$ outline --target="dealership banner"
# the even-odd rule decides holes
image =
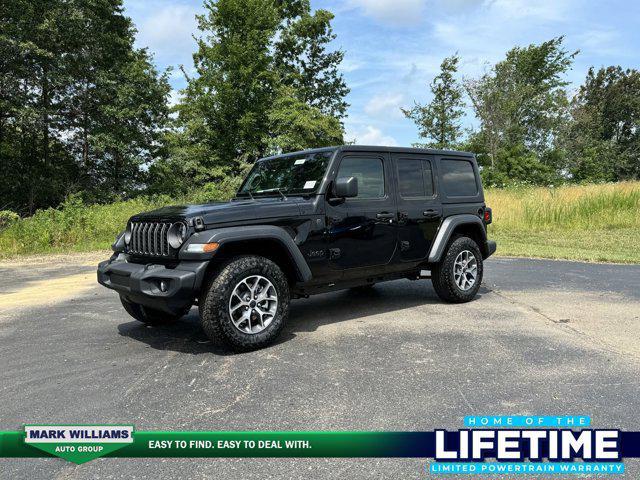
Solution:
[[[24,430],[0,432],[0,457],[61,457],[75,463],[83,463],[99,457],[139,458],[144,457],[282,457],[408,457],[434,459],[427,468],[430,474],[545,474],[624,474],[624,458],[640,457],[640,432],[628,432],[604,428],[590,428],[590,418],[586,416],[537,417],[533,416],[476,416],[464,418],[464,428],[457,430],[439,430],[420,432],[330,431],[138,431],[131,425],[25,425]]]

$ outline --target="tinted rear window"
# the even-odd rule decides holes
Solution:
[[[428,197],[433,196],[433,184],[431,164],[430,161],[423,159],[410,159],[402,158],[398,160],[398,178],[400,195],[404,198]]]
[[[466,160],[455,160],[447,159],[441,161],[442,177],[444,188],[447,196],[476,196],[478,193],[478,188],[472,163]]]

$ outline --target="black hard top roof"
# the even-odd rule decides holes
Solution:
[[[419,153],[433,155],[446,155],[470,157],[473,158],[474,154],[467,152],[448,150],[444,150],[424,148],[381,146],[353,145],[344,145],[340,146],[333,146],[287,153],[279,155],[275,155],[269,158],[288,156],[293,156],[333,151],[356,152],[376,152],[399,153]]]

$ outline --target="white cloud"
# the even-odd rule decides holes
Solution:
[[[341,72],[346,73],[350,73],[358,70],[363,67],[364,63],[363,61],[349,57],[347,57],[340,63],[340,68]]]
[[[364,112],[368,115],[382,118],[397,117],[401,116],[400,108],[404,102],[404,96],[401,94],[381,94],[373,97],[368,101],[364,108]]]
[[[604,56],[609,55],[621,55],[625,54],[625,49],[618,47],[622,44],[620,32],[612,29],[610,30],[596,29],[592,30],[586,31],[576,36],[578,43],[582,51],[595,53],[595,54]]]
[[[155,10],[148,16],[138,21],[137,26],[139,32],[137,36],[137,44],[143,47],[149,47],[150,51],[155,54],[159,62],[168,64],[189,63],[190,57],[196,46],[192,36],[197,30],[197,23],[195,17],[199,10],[193,6],[183,5],[166,5]]]
[[[397,146],[397,141],[392,136],[386,135],[379,129],[370,125],[367,125],[364,130],[352,131],[348,131],[346,134],[346,139],[351,142],[354,142],[361,145],[392,146]]]
[[[571,0],[538,0],[534,1],[528,0],[486,0],[485,3],[494,14],[498,14],[507,19],[525,19],[529,21],[533,19],[548,21],[555,21],[564,20],[571,7]]]
[[[351,0],[351,4],[362,9],[366,15],[372,17],[380,22],[400,25],[413,24],[417,23],[422,19],[425,1],[423,0]]]

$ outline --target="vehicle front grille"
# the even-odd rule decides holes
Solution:
[[[171,223],[153,222],[131,222],[131,238],[128,249],[128,253],[136,255],[161,256],[169,256],[171,252],[168,240],[168,233]]]

